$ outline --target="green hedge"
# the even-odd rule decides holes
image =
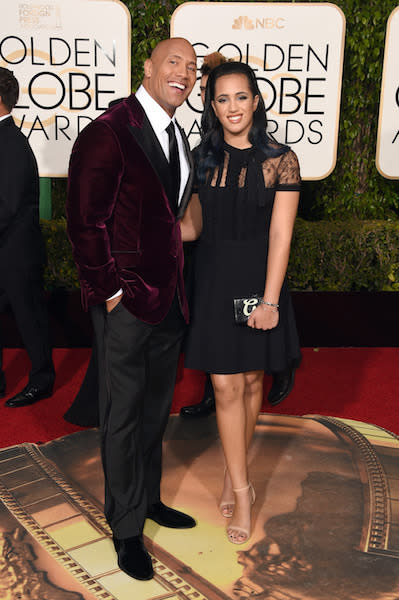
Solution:
[[[288,276],[291,290],[326,291],[394,291],[399,290],[399,222],[372,221],[330,222],[326,221],[312,222],[297,219],[292,246]],[[79,285],[69,242],[66,235],[65,219],[42,221],[42,227],[47,246],[48,264],[45,275],[46,288],[50,290],[56,288],[77,289]]]
[[[331,222],[327,221],[311,222],[297,219],[292,246],[289,270],[290,287],[294,290],[327,291],[399,291],[399,222],[369,221],[361,221]]]
[[[76,268],[72,256],[71,246],[66,233],[66,220],[63,218],[50,220],[41,220],[41,226],[47,250],[47,266],[45,270],[45,289],[50,290],[58,288],[64,288],[70,290],[80,288]]]

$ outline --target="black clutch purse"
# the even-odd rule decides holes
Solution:
[[[236,324],[242,325],[246,325],[248,319],[253,310],[261,303],[263,299],[263,295],[258,294],[254,294],[244,298],[233,298],[234,314],[234,319]]]

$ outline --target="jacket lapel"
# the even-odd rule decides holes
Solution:
[[[140,110],[140,117],[137,121],[135,118],[129,127],[132,134],[148,159],[164,188],[169,199],[172,192],[172,183],[169,164],[156,135],[144,111],[138,101],[132,96],[127,100],[133,99],[134,104],[132,108],[134,112]],[[194,175],[194,162],[187,138],[182,128],[178,125],[182,138],[186,155],[190,168],[189,175],[177,213],[177,219],[183,216],[191,195],[191,191]]]
[[[143,112],[143,121],[141,126],[131,125],[129,126],[132,133],[136,140],[147,157],[151,165],[156,173],[166,192],[169,198],[171,191],[171,178],[169,165],[161,146],[155,133],[144,111]]]

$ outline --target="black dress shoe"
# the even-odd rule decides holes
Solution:
[[[279,373],[275,373],[273,376],[273,382],[272,386],[268,395],[268,401],[272,406],[276,406],[286,398],[292,390],[294,384],[295,376],[295,368]]]
[[[159,501],[150,507],[147,513],[147,517],[162,526],[171,528],[182,529],[187,529],[196,526],[196,521],[190,516],[184,513],[168,507]]]
[[[45,398],[52,396],[52,386],[47,388],[40,388],[32,384],[28,384],[23,390],[11,398],[6,401],[5,405],[9,407],[21,407],[33,404],[38,401]]]
[[[113,537],[114,546],[118,557],[118,565],[122,571],[123,571],[131,577],[140,580],[150,580],[153,576],[153,570],[152,561],[150,556],[144,545],[142,534],[124,539],[118,539]]]
[[[215,411],[215,401],[213,396],[204,397],[200,403],[193,405],[182,407],[180,411],[180,415],[184,417],[203,417],[208,416]]]
[[[215,403],[214,392],[210,376],[211,375],[207,374],[205,384],[203,396],[201,402],[193,405],[186,406],[181,408],[180,413],[181,416],[190,418],[193,417],[204,417],[209,415],[215,411]]]

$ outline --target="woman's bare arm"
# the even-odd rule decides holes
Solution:
[[[180,221],[181,233],[183,242],[197,240],[202,230],[202,210],[198,194],[196,193],[192,195],[184,215]]]

